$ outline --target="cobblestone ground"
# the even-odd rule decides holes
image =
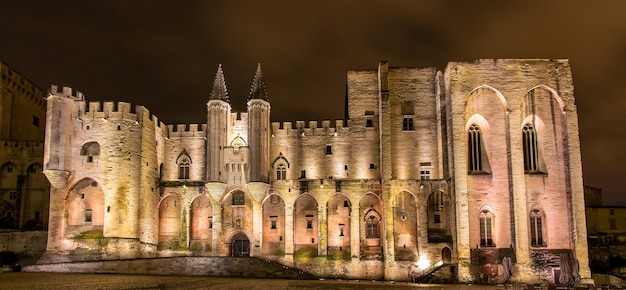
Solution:
[[[405,282],[390,283],[389,281],[342,281],[332,280],[318,281],[296,280],[261,279],[190,276],[162,276],[140,275],[98,274],[73,274],[51,273],[4,273],[0,274],[0,289],[70,289],[74,290],[83,289],[244,289],[248,290],[255,289],[268,289],[272,290],[289,289],[354,289],[365,290],[396,289],[400,290],[407,289],[465,289],[469,290],[488,289],[506,289],[503,287],[476,285],[471,286],[465,285],[431,285],[413,284]]]

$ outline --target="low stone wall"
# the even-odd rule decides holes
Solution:
[[[71,273],[107,273],[153,275],[191,275],[214,276],[230,276],[264,278],[297,279],[309,279],[316,278],[311,275],[283,265],[254,258],[216,257],[173,257],[169,258],[134,259],[124,260],[115,260],[88,262],[77,262],[24,266],[21,271],[28,272],[48,272]]]
[[[10,232],[0,232],[0,252],[5,251],[13,252],[20,256],[37,256],[41,255],[46,251],[47,235],[47,231],[12,231]]]

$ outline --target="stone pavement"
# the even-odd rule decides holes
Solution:
[[[311,280],[265,279],[193,276],[166,276],[144,275],[96,274],[33,273],[13,272],[0,274],[0,289],[70,289],[74,290],[85,289],[244,289],[248,290],[259,289],[269,289],[273,290],[288,289],[353,289],[366,290],[395,289],[399,290],[408,289],[466,289],[470,290],[487,289],[504,289],[504,287],[498,287],[490,285],[435,285],[413,284],[405,282],[392,283],[388,281],[324,280],[325,281]]]

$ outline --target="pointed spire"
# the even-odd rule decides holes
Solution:
[[[229,102],[229,99],[224,76],[221,63],[219,64],[217,72],[213,83],[213,87],[209,97],[209,100],[222,100],[228,102]]]
[[[260,63],[258,63],[257,68],[248,98],[248,100],[255,99],[262,99],[266,101],[270,101],[268,99],[264,81]]]

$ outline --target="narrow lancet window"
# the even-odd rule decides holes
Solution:
[[[532,124],[526,124],[523,128],[522,137],[523,135],[523,146],[524,164],[524,168],[527,173],[538,172],[539,168],[538,163],[539,159],[537,141],[537,133],[535,129]]]
[[[542,215],[541,211],[537,209],[533,209],[530,214],[530,219],[531,241],[531,246],[537,247],[544,246],[543,231]]]
[[[468,165],[470,173],[475,172],[479,172],[483,171],[482,156],[482,138],[480,128],[476,124],[472,124],[468,131]]]
[[[487,210],[482,210],[479,218],[480,226],[480,245],[483,247],[494,247],[495,244],[493,240],[492,232],[493,214]]]

